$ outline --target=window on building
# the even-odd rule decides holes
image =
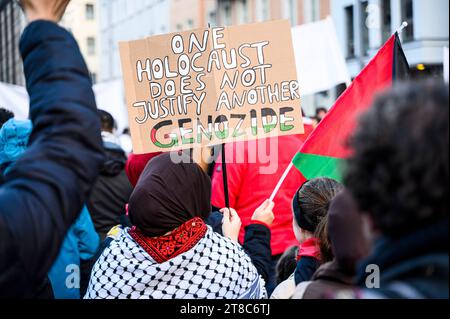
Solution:
[[[85,9],[85,15],[87,20],[94,20],[95,15],[94,10],[94,5],[92,4],[86,4]]]
[[[256,3],[258,3],[257,12],[257,16],[259,21],[265,21],[269,19],[270,17],[270,5],[269,0],[260,0]]]
[[[292,25],[297,25],[297,12],[298,14],[297,5],[297,1],[295,0],[289,0],[289,18],[291,22]]]
[[[369,50],[369,26],[368,22],[369,16],[369,2],[367,1],[362,1],[361,4],[361,20],[360,25],[361,23],[360,31],[361,29],[362,53],[363,55],[367,55]]]
[[[345,14],[346,36],[346,52],[347,58],[351,58],[355,57],[355,44],[354,23],[354,7],[353,5],[345,8]]]
[[[238,3],[238,8],[237,12],[238,16],[238,23],[240,24],[244,24],[249,22],[248,2],[248,1],[249,0],[239,0]]]
[[[213,27],[217,25],[217,16],[215,11],[210,11],[208,17],[208,22],[211,27]]]
[[[382,29],[382,35],[383,43],[387,41],[390,37],[392,33],[392,29],[391,25],[392,21],[391,8],[391,0],[383,0],[381,5],[382,5],[381,9]]]
[[[313,22],[316,21],[320,20],[320,0],[311,0],[311,19]]]
[[[87,50],[89,55],[94,55],[96,52],[96,47],[95,38],[93,37],[88,37],[87,40]]]
[[[306,23],[309,23],[314,22],[320,20],[320,0],[305,0],[304,3],[304,19]]]
[[[231,2],[229,1],[225,1],[223,5],[223,24],[227,26],[232,24],[232,20],[231,11],[232,13]]]
[[[298,11],[297,4],[297,0],[284,0],[283,3],[283,18],[291,20],[290,21],[292,26],[297,25],[297,15]]]
[[[187,29],[193,29],[194,27],[194,23],[193,19],[188,19],[187,22]]]
[[[404,29],[402,33],[403,39],[405,42],[414,40],[414,30],[413,21],[413,0],[401,0],[401,13],[402,21],[406,21],[408,23],[408,27]]]

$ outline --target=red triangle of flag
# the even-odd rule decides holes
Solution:
[[[377,94],[392,86],[398,56],[404,57],[395,51],[400,48],[397,35],[393,35],[338,99],[325,117],[307,139],[294,159],[293,163],[307,179],[318,177],[329,177],[341,180],[340,161],[351,154],[351,150],[346,145],[349,137],[356,127],[359,116],[369,108]]]

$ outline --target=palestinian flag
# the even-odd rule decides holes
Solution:
[[[351,152],[346,145],[346,141],[356,127],[359,116],[370,107],[376,94],[391,87],[395,80],[405,79],[408,75],[409,67],[396,33],[387,42],[338,99],[325,117],[310,135],[294,158],[293,163],[300,171],[307,180],[318,177],[327,177],[342,181],[341,169],[344,159],[348,157]]]

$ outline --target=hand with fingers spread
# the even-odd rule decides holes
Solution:
[[[20,0],[19,3],[23,10],[29,23],[38,20],[46,20],[58,23],[60,21],[70,1],[71,0]]]
[[[273,222],[275,217],[273,211],[274,206],[274,202],[268,199],[262,203],[254,212],[252,217],[251,220],[263,223],[270,227],[271,226]]]
[[[238,242],[238,239],[240,230],[242,223],[240,218],[235,210],[231,208],[223,208],[219,211],[224,215],[223,217],[222,232],[224,236],[232,240],[233,241]]]

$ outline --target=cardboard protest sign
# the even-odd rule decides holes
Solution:
[[[289,22],[282,20],[270,22],[222,28],[208,28],[151,37],[141,40],[120,43],[120,50],[132,139],[134,152],[138,154],[159,151],[190,148],[197,146],[218,144],[227,142],[303,133],[303,129],[299,90]]]

